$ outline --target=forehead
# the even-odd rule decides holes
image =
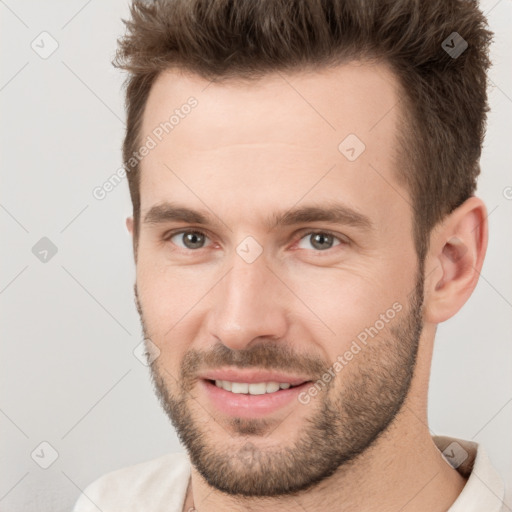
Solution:
[[[349,130],[363,137],[386,117],[388,122],[381,128],[388,130],[393,127],[395,115],[386,116],[397,103],[399,94],[396,78],[384,63],[373,63],[352,62],[332,68],[323,68],[290,73],[274,72],[254,80],[231,79],[214,82],[178,69],[165,71],[158,77],[152,87],[143,115],[143,131],[148,133],[161,122],[167,120],[174,111],[179,110],[192,97],[196,98],[199,106],[193,112],[197,122],[182,123],[173,135],[189,135],[185,126],[193,123],[194,137],[187,141],[193,147],[204,151],[224,143],[283,142],[301,143],[314,148],[320,139],[335,142]],[[288,122],[293,118],[302,117],[303,122],[300,127]],[[199,123],[203,129],[197,131]]]
[[[252,81],[210,81],[179,70],[169,70],[161,74],[154,83],[145,108],[140,140],[155,139],[155,146],[141,162],[141,210],[147,210],[159,202],[175,200],[177,194],[186,194],[189,201],[201,207],[198,197],[221,195],[235,205],[242,190],[253,208],[264,208],[276,203],[292,205],[308,194],[312,199],[321,199],[338,190],[348,204],[357,207],[364,201],[370,214],[378,215],[382,212],[374,206],[379,202],[385,207],[397,200],[396,165],[396,137],[399,119],[399,89],[394,75],[384,64],[352,62],[334,68],[290,73],[273,73]],[[408,194],[402,189],[398,194],[403,197]]]

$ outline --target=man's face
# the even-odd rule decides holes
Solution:
[[[136,293],[145,335],[161,352],[152,364],[152,374],[159,396],[196,468],[210,484],[231,494],[271,496],[307,488],[333,473],[339,466],[364,452],[395,418],[409,390],[421,328],[422,278],[412,240],[412,215],[409,194],[395,179],[399,99],[394,77],[384,66],[352,63],[318,74],[272,75],[252,83],[210,83],[197,77],[169,71],[161,75],[153,86],[144,115],[141,142],[149,136],[158,143],[142,161],[140,238],[138,244]],[[181,114],[173,129],[159,141],[154,132],[177,108]],[[205,220],[174,215],[169,206],[201,213]],[[297,386],[277,391],[271,382],[293,384]],[[198,103],[192,108],[182,108],[192,96]],[[326,214],[337,206],[338,218]]]

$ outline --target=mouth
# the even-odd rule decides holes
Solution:
[[[275,393],[281,390],[294,388],[302,385],[303,383],[293,385],[287,382],[277,382],[273,381],[263,382],[236,382],[225,380],[221,380],[205,379],[209,382],[220,388],[235,394],[242,394],[259,395]]]
[[[311,385],[312,381],[304,381],[297,383],[271,381],[253,382],[242,382],[214,379],[201,379],[198,381],[200,390],[206,397],[207,402],[213,406],[214,410],[230,417],[237,417],[251,419],[266,417],[300,404],[298,397],[303,392]]]

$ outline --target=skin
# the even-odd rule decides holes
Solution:
[[[363,329],[372,325],[395,303],[403,304],[403,311],[379,333],[380,347],[398,350],[397,328],[410,311],[419,269],[412,236],[413,221],[410,195],[397,178],[395,152],[401,93],[393,74],[384,64],[350,63],[316,73],[273,74],[251,83],[211,83],[199,77],[172,69],[160,75],[153,87],[145,110],[142,131],[143,138],[193,95],[199,105],[143,159],[141,179],[141,220],[139,240],[134,242],[137,271],[136,286],[145,334],[161,351],[151,368],[171,397],[179,397],[182,364],[190,350],[209,354],[218,343],[240,355],[264,345],[289,348],[296,358],[283,359],[282,370],[294,369],[293,363],[302,358],[331,366]],[[300,492],[270,497],[240,497],[216,489],[192,466],[191,479],[183,510],[233,511],[342,510],[441,512],[447,510],[464,487],[465,480],[445,462],[429,435],[427,416],[427,390],[436,325],[454,315],[470,296],[477,282],[487,244],[486,208],[481,200],[472,196],[432,231],[424,268],[422,327],[416,363],[404,403],[384,433],[357,457],[320,482]],[[239,452],[250,440],[254,458],[295,446],[308,424],[319,414],[328,397],[338,397],[341,411],[345,389],[379,352],[376,347],[356,356],[335,378],[329,391],[306,406],[296,402],[271,415],[256,434],[250,434],[214,408],[192,379],[187,382],[187,408],[199,429],[203,429],[209,448],[229,450],[234,468],[248,471]],[[313,204],[321,206],[331,201],[341,202],[371,219],[372,229],[320,221],[270,228],[265,224],[270,213]],[[144,223],[145,214],[154,206],[168,201],[214,214],[217,224],[204,226],[178,221]],[[366,149],[353,163],[345,159],[337,145],[351,132],[365,143]],[[202,249],[186,249],[181,235],[168,239],[170,230],[200,230],[208,236]],[[249,235],[263,248],[263,253],[250,265],[236,253],[237,246]],[[314,247],[310,230],[328,230],[345,242],[324,251]],[[128,218],[127,227],[133,235],[133,218]]]

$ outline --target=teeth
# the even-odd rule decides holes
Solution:
[[[269,382],[253,383],[242,383],[219,380],[215,380],[215,385],[218,387],[236,394],[242,394],[261,395],[267,393],[273,393],[281,389],[287,389],[292,386],[288,383]]]
[[[278,391],[280,388],[279,383],[275,382],[268,382],[266,386],[266,392],[268,393],[272,393]]]
[[[244,393],[244,394],[248,393],[249,389],[249,384],[245,383],[239,383],[233,382],[231,392],[234,393]]]
[[[266,386],[268,386],[264,383],[253,383],[249,384],[248,389],[249,394],[254,395],[259,395],[264,394],[268,391],[266,391]]]
[[[215,382],[216,386],[222,388],[226,390],[231,391],[232,385],[233,384],[229,381],[215,380]]]

